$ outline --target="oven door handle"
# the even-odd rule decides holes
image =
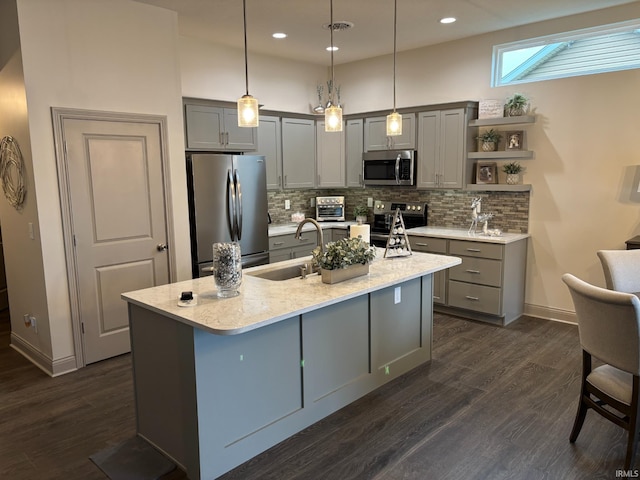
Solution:
[[[400,172],[400,164],[401,154],[398,154],[396,159],[395,166],[395,174],[396,184],[399,184],[400,182],[399,174]]]

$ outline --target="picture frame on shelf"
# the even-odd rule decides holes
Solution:
[[[524,131],[520,130],[516,130],[514,131],[509,131],[505,132],[505,150],[510,151],[523,150],[524,135]]]
[[[495,162],[478,161],[476,164],[476,184],[498,184],[497,171],[497,163]]]

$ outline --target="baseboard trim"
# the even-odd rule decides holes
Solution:
[[[575,312],[562,309],[529,304],[525,303],[524,310],[524,314],[528,316],[564,323],[575,324],[577,325],[577,318]]]
[[[60,359],[54,361],[46,355],[39,351],[30,344],[12,332],[11,335],[10,347],[15,350],[26,358],[48,375],[54,377],[77,370],[76,361],[75,356],[71,356]]]

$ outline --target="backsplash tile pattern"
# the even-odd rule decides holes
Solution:
[[[364,189],[300,190],[268,191],[269,209],[273,223],[291,222],[291,213],[302,212],[307,217],[315,217],[315,208],[311,207],[311,199],[322,195],[345,195],[347,220],[354,220],[353,210],[356,205],[362,203],[366,204],[368,198],[386,201],[401,201],[426,203],[428,207],[428,222],[430,226],[460,228],[468,228],[471,222],[471,202],[474,197],[480,197],[482,201],[482,212],[495,214],[488,222],[489,229],[498,228],[505,232],[528,233],[530,192],[469,192],[457,190],[421,190],[400,188],[368,187]],[[285,210],[284,206],[287,199],[291,202],[291,210]],[[369,221],[373,219],[373,209],[370,210]]]

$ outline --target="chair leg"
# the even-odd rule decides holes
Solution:
[[[586,388],[586,379],[592,368],[592,362],[591,355],[583,349],[582,352],[582,377],[580,399],[578,408],[572,431],[570,435],[570,443],[574,443],[577,439],[585,420],[588,408],[589,408],[584,399],[585,395],[588,395]]]
[[[573,427],[570,436],[570,443],[574,443],[577,439],[585,420],[588,408],[588,407],[583,400],[583,397],[581,393],[580,400]]]
[[[639,437],[638,425],[640,413],[640,405],[638,399],[638,394],[640,387],[640,380],[638,376],[634,375],[633,380],[633,385],[632,402],[629,423],[627,450],[625,462],[625,470],[630,470],[633,465],[638,444],[638,435]]]

